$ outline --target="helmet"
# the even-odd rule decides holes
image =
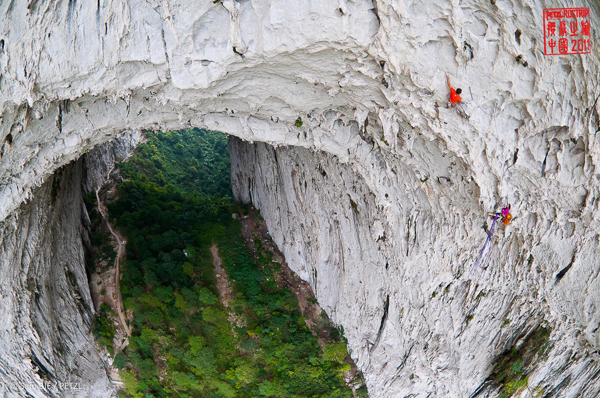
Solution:
[[[512,215],[509,213],[508,213],[502,218],[502,222],[506,225],[510,225],[509,224],[512,218]]]

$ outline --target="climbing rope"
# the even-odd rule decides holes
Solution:
[[[472,274],[476,268],[481,268],[481,272],[486,269],[487,269],[487,265],[490,258],[493,246],[493,235],[494,235],[498,219],[500,219],[506,225],[508,225],[512,219],[512,215],[510,213],[510,204],[506,205],[508,206],[503,207],[500,213],[489,213],[495,215],[487,237],[476,261],[475,264],[471,270],[470,274]]]
[[[471,87],[469,87],[469,91],[471,96],[471,101],[485,114],[491,117],[491,118],[495,118],[495,114],[497,106],[497,103],[495,106],[493,115],[491,115],[488,113],[476,102],[472,93]]]
[[[477,268],[481,268],[481,272],[487,268],[487,264],[489,260],[492,251],[493,243],[492,238],[494,234],[497,221],[500,215],[499,213],[496,213],[494,218],[486,240],[472,269],[470,273],[471,275]]]

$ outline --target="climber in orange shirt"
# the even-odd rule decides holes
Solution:
[[[462,101],[460,96],[458,95],[461,94],[462,90],[461,88],[457,88],[456,90],[452,87],[449,80],[449,76],[447,74],[447,79],[448,85],[450,89],[450,98],[449,107],[453,107],[455,106]]]

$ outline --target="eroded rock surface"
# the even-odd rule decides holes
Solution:
[[[113,396],[114,389],[106,375],[105,365],[91,332],[94,314],[85,267],[83,244],[84,228],[82,224],[84,208],[82,198],[82,160],[59,169],[42,187],[36,189],[31,201],[23,205],[4,221],[0,227],[1,240],[0,261],[0,304],[0,367],[1,371],[0,384],[3,397],[78,397],[85,396],[103,398]]]
[[[114,396],[114,387],[107,376],[108,362],[105,351],[100,352],[92,334],[94,310],[86,273],[85,246],[89,244],[86,221],[90,223],[81,195],[95,189],[105,181],[106,175],[116,161],[129,155],[141,138],[139,131],[132,131],[91,151],[86,157],[61,168],[40,187],[35,189],[32,200],[23,204],[0,225],[0,281],[1,306],[0,355],[0,389],[3,397],[46,396],[107,398]]]
[[[457,2],[376,0],[218,1],[102,1],[95,4],[67,1],[5,2],[0,5],[0,140],[0,220],[24,228],[15,210],[59,168],[125,129],[203,127],[222,131],[249,141],[274,145],[232,143],[237,197],[256,202],[292,268],[310,281],[325,309],[346,329],[353,354],[364,371],[373,397],[422,396],[498,396],[497,388],[485,383],[500,355],[542,324],[551,329],[552,348],[529,375],[529,385],[553,396],[597,396],[600,384],[597,380],[600,318],[598,201],[600,50],[598,29],[593,25],[591,55],[547,57],[543,55],[542,3],[522,0]],[[489,270],[476,278],[468,275],[490,223],[485,214],[510,200],[515,218],[510,227],[499,229]],[[446,72],[463,91],[465,117],[445,107],[447,99]],[[8,284],[15,284],[25,263],[4,261],[1,266]],[[3,234],[3,257],[19,258],[25,253]],[[33,294],[13,288],[11,302],[30,300]],[[600,20],[600,4],[587,1],[593,22]],[[23,384],[35,375],[7,376],[7,381]],[[556,0],[551,7],[568,7],[572,3]],[[18,306],[5,312],[18,318]]]
[[[242,202],[252,202],[259,208],[275,240],[296,272],[312,285],[321,305],[336,323],[342,324],[354,358],[365,373],[372,397],[394,397],[414,394],[456,397],[498,397],[500,386],[488,380],[500,355],[520,348],[527,337],[543,328],[552,331],[549,342],[540,342],[535,348],[535,364],[529,368],[529,387],[536,394],[545,393],[551,396],[596,396],[600,391],[597,375],[600,370],[594,331],[590,340],[577,317],[573,301],[580,293],[589,302],[597,289],[593,263],[598,242],[573,231],[569,237],[556,235],[558,228],[545,218],[529,228],[517,219],[509,227],[499,228],[488,271],[471,270],[486,236],[484,215],[468,210],[476,207],[477,186],[463,178],[464,166],[450,154],[442,158],[457,172],[420,180],[395,159],[380,154],[368,157],[372,171],[367,173],[326,153],[291,147],[274,148],[263,143],[249,144],[233,138],[230,142],[234,196]],[[562,260],[559,243],[574,244],[581,241],[582,254]],[[411,146],[414,157],[438,156],[422,143]],[[586,271],[588,288],[578,293],[576,289]],[[441,167],[437,160],[431,167]]]

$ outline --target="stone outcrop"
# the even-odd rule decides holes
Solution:
[[[128,131],[121,134],[115,139],[109,141],[86,154],[84,158],[85,174],[83,181],[83,190],[85,194],[96,190],[106,182],[116,163],[124,161],[132,154],[137,144],[143,141],[143,134],[138,130]]]
[[[541,327],[551,330],[549,348],[532,366],[528,381],[532,392],[561,396],[597,396],[600,388],[597,376],[600,322],[597,255],[600,250],[598,197],[600,52],[597,26],[592,28],[593,53],[580,56],[543,56],[543,5],[523,0],[490,1],[300,0],[292,2],[255,0],[191,1],[99,1],[94,7],[79,1],[2,2],[0,28],[0,220],[15,231],[27,227],[17,208],[47,186],[56,170],[126,129],[206,127],[239,137],[251,143],[231,142],[237,197],[257,204],[293,269],[310,281],[324,307],[346,330],[354,357],[364,370],[373,397],[499,395],[491,377],[502,352],[525,345],[526,337]],[[489,226],[486,214],[507,201],[513,204],[514,223],[499,229],[489,270],[479,276],[469,273]],[[446,72],[463,93],[464,104],[460,110],[444,108],[447,100]],[[3,283],[16,284],[27,263],[2,261]],[[4,258],[21,258],[24,249],[3,234]],[[23,385],[38,376],[12,373],[5,380]],[[32,294],[13,288],[11,302],[30,300]],[[592,22],[600,20],[600,4],[588,1]],[[10,317],[20,317],[19,306],[4,311]],[[571,6],[565,0],[556,0],[552,7]]]

